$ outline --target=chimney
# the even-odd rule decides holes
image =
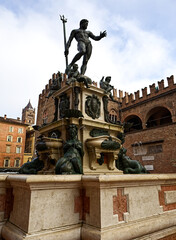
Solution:
[[[20,121],[20,117],[17,117],[17,120]]]
[[[4,118],[6,121],[7,116],[5,113]]]

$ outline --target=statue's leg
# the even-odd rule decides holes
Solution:
[[[75,157],[71,159],[72,165],[73,163],[74,171],[77,173],[82,174],[83,172],[82,165],[80,157]]]
[[[69,161],[65,162],[63,165],[62,163],[60,170],[62,175],[63,174],[73,174],[77,173],[74,171],[73,164]]]
[[[66,75],[67,74],[70,72],[71,68],[74,64],[75,63],[84,55],[84,52],[80,52],[76,54],[72,61],[67,67],[65,71]]]
[[[85,55],[84,53],[82,68],[81,66],[81,74],[83,74],[84,75],[86,71],[87,67],[88,60],[90,59],[92,51],[92,46],[90,42],[87,46],[86,51]]]
[[[73,66],[75,62],[76,63],[85,53],[86,52],[82,51],[78,53],[77,53],[70,64],[69,65]]]
[[[60,158],[57,162],[55,168],[55,173],[58,174],[62,174],[61,169],[61,167],[67,160],[64,156]]]

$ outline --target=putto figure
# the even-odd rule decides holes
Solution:
[[[113,101],[113,97],[111,91],[112,90],[115,88],[111,85],[110,84],[111,80],[111,76],[107,76],[104,81],[104,77],[102,77],[102,79],[100,81],[100,88],[104,89],[105,93],[109,94],[109,96]]]
[[[83,61],[81,69],[81,74],[84,75],[86,71],[88,60],[90,59],[92,51],[92,47],[91,42],[89,39],[90,38],[97,41],[102,39],[102,38],[106,37],[107,34],[106,31],[102,32],[101,31],[99,36],[95,36],[92,32],[88,31],[86,31],[88,24],[88,20],[86,19],[82,19],[80,22],[80,27],[81,28],[72,30],[72,31],[68,40],[67,45],[66,43],[65,55],[66,57],[69,53],[69,48],[73,39],[75,38],[78,43],[78,51],[79,51],[75,56],[72,61],[67,67],[65,72],[68,74],[74,64],[83,56]]]

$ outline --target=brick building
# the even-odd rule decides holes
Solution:
[[[115,107],[114,102],[110,102],[109,106],[110,114],[115,108],[114,115],[118,115],[119,119],[123,122],[128,122],[132,125],[126,132],[126,137],[124,146],[127,150],[127,155],[131,157],[131,159],[135,159],[139,161],[152,173],[176,173],[176,152],[175,148],[176,136],[176,85],[174,82],[174,77],[172,76],[167,79],[167,87],[164,86],[164,80],[159,81],[157,86],[154,84],[150,86],[150,91],[148,94],[146,86],[142,91],[142,97],[139,96],[139,91],[135,92],[135,94],[127,94],[126,92],[124,98],[123,93],[120,91],[118,99],[116,93],[116,99],[120,107]]]
[[[26,135],[26,129],[27,125],[21,122],[22,121],[18,118],[16,119],[8,118],[5,114],[4,117],[0,117],[0,168],[19,168],[23,163],[25,145]]]
[[[35,138],[35,132],[31,125],[34,124],[35,120],[35,108],[34,110],[29,100],[29,102],[26,107],[22,110],[22,120],[19,118],[16,119],[8,118],[5,114],[4,117],[0,117],[0,168],[9,168],[13,169],[18,168],[24,163],[31,160],[33,156],[34,152]]]
[[[110,119],[113,121],[129,122],[131,126],[126,132],[126,138],[124,146],[127,150],[127,155],[133,159],[140,161],[151,173],[172,173],[176,172],[176,151],[174,145],[176,138],[176,85],[174,82],[174,77],[172,76],[167,78],[168,86],[164,87],[164,80],[159,81],[157,86],[154,84],[150,86],[150,93],[147,93],[147,86],[142,91],[142,96],[140,96],[140,92],[139,90],[133,94],[124,93],[119,90],[119,96],[117,96],[117,89],[113,90],[114,101],[109,100],[108,107]],[[53,97],[47,98],[52,81],[58,77],[58,74],[53,74],[52,78],[39,96],[37,119],[37,125],[49,124],[55,120],[55,116],[57,113],[58,106]],[[65,86],[66,76],[63,74],[61,85],[62,89]],[[93,84],[97,87],[97,82]]]

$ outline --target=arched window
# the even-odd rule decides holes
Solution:
[[[170,112],[167,108],[163,107],[157,107],[152,109],[151,109],[147,115],[146,127],[148,128],[162,125],[172,123],[172,117]]]
[[[125,132],[130,132],[138,130],[141,130],[142,128],[142,122],[141,120],[138,116],[134,115],[130,115],[132,116],[128,116],[124,121],[126,123]]]
[[[117,112],[113,109],[111,109],[109,113],[109,118],[111,121],[112,122],[116,123],[118,119],[117,118]]]

